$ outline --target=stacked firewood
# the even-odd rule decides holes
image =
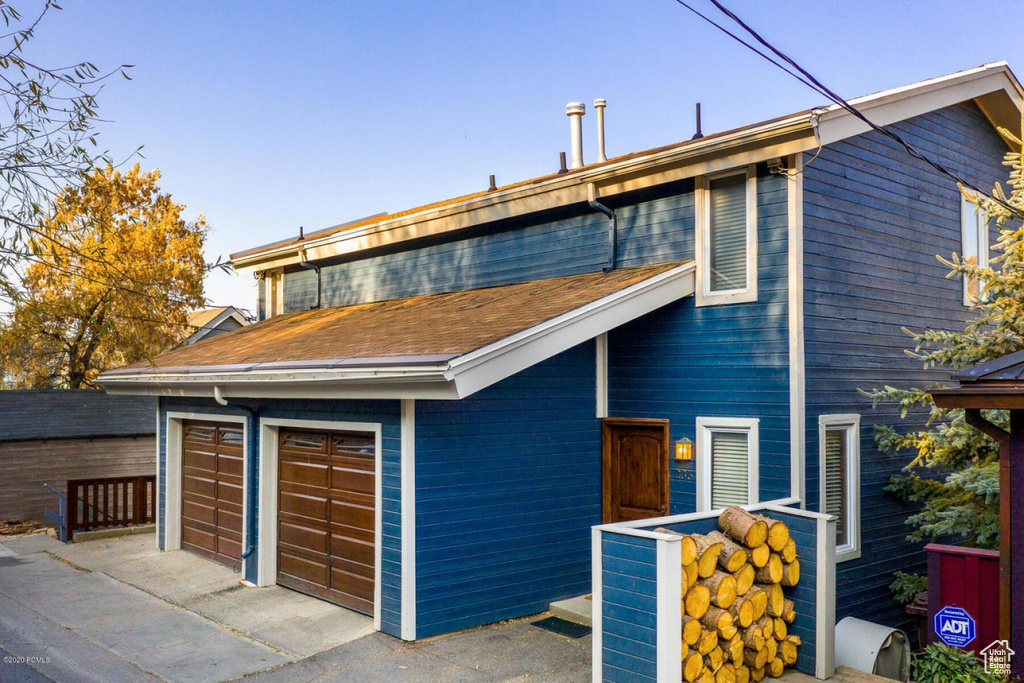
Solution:
[[[796,615],[793,601],[786,598],[783,587],[797,585],[800,571],[795,543],[784,523],[731,506],[721,513],[718,522],[721,532],[684,535],[681,541],[682,557],[682,633],[683,681],[704,683],[745,683],[762,680],[765,676],[780,677],[785,667],[795,665],[800,638],[786,632]]]

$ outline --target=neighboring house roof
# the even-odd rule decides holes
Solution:
[[[529,282],[280,315],[193,346],[180,347],[147,361],[101,374],[99,380],[112,392],[212,395],[215,386],[226,395],[251,396],[461,398],[525,368],[694,292],[693,262],[687,261],[620,269],[606,273],[586,273]]]
[[[188,323],[189,328],[192,332],[183,342],[187,344],[191,344],[220,329],[228,331],[250,324],[248,320],[233,306],[227,306],[198,310],[189,314]]]
[[[157,401],[148,397],[110,395],[101,390],[53,390],[0,390],[0,442],[20,440],[41,439],[150,435],[155,433],[154,413]]]
[[[807,151],[866,132],[869,126],[836,104],[686,141],[624,155],[559,174],[552,174],[395,213],[379,215],[232,254],[230,263],[238,270],[262,270],[349,254],[574,204],[586,203],[591,196],[605,197]],[[1013,130],[1019,126],[1024,90],[1004,61],[849,100],[876,124],[883,126],[964,101],[975,101],[992,123]]]

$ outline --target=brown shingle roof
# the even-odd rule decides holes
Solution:
[[[194,331],[202,328],[224,312],[229,307],[216,307],[214,308],[202,309],[190,313],[188,319],[188,324]]]
[[[639,283],[679,265],[682,261],[614,270],[608,273],[592,272],[497,287],[438,294],[283,314],[198,344],[177,348],[155,357],[156,368],[193,368],[235,366],[268,362],[293,362],[433,356],[453,357],[472,351]],[[153,368],[143,360],[124,370]]]
[[[284,314],[219,336],[200,344],[174,349],[153,359],[158,368],[195,368],[262,363],[277,363],[439,356],[449,358],[471,352],[675,268],[684,262],[672,262],[611,271],[580,274],[494,287],[412,297],[357,305]],[[152,367],[145,361],[128,367],[140,369]]]

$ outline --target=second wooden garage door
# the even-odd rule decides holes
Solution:
[[[278,566],[277,583],[368,614],[373,613],[375,565],[375,436],[371,433],[314,431],[282,429],[279,435]]]

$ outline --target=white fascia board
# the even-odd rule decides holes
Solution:
[[[1019,84],[1004,63],[979,68],[851,100],[850,104],[859,110],[876,125],[884,126],[997,92],[1004,92],[1020,111],[1023,100]],[[821,144],[825,145],[865,133],[871,129],[867,124],[837,105],[815,111],[819,121],[819,135]]]
[[[439,374],[429,379],[398,381],[366,378],[360,381],[339,380],[336,373],[325,373],[322,379],[279,379],[272,382],[240,374],[213,380],[197,375],[182,376],[175,378],[164,376],[146,376],[130,380],[106,380],[101,383],[108,394],[196,397],[214,397],[214,387],[220,387],[223,398],[336,399],[426,399],[451,400],[459,398],[456,387]]]
[[[666,305],[693,294],[695,290],[694,263],[690,262],[657,275],[598,300],[450,361],[445,377],[454,381],[461,399],[566,350]]]

